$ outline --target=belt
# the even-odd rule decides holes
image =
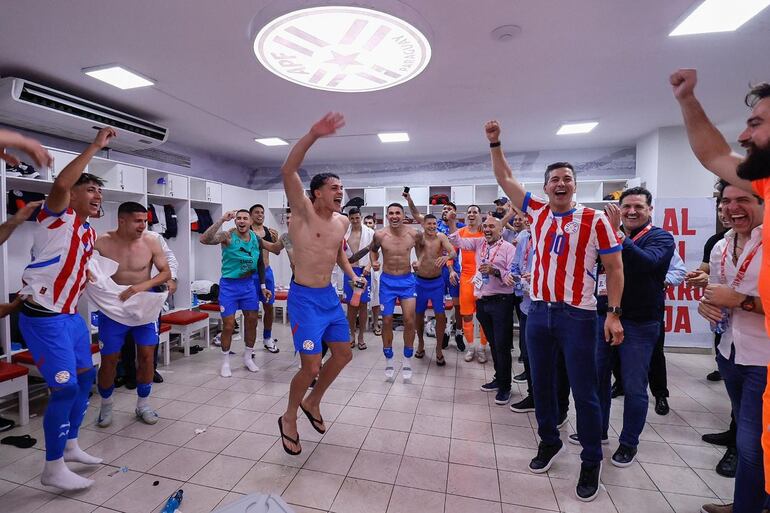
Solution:
[[[513,292],[509,294],[494,294],[486,296],[483,296],[477,299],[477,302],[487,302],[502,301],[507,299],[513,296]]]

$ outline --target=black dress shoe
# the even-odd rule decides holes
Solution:
[[[622,385],[617,381],[612,385],[611,390],[611,398],[615,398],[624,395],[624,391]]]
[[[124,378],[121,376],[116,376],[114,382],[114,386],[115,388],[119,388],[123,386],[124,384]]]
[[[707,375],[706,378],[708,381],[717,382],[722,380],[722,378],[721,374],[719,370],[715,370]]]
[[[714,445],[725,446],[729,446],[735,443],[735,436],[729,429],[728,431],[717,433],[710,433],[702,435],[702,440],[706,442]]]
[[[719,462],[716,467],[716,472],[723,477],[731,478],[735,478],[738,459],[737,451],[735,447],[728,447],[727,450]]]
[[[125,388],[129,390],[133,390],[137,388],[137,383],[135,380],[125,379],[124,384]]]
[[[659,415],[663,416],[668,414],[670,410],[667,400],[667,398],[663,397],[655,397],[655,412]]]
[[[159,374],[157,370],[155,370],[153,376],[153,383],[163,383],[164,381],[163,377]]]

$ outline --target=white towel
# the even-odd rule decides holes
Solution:
[[[125,301],[121,301],[118,296],[129,286],[116,284],[111,278],[117,271],[119,264],[95,251],[89,262],[89,270],[94,281],[89,280],[85,289],[85,294],[95,310],[99,310],[112,319],[126,326],[138,326],[157,321],[159,315],[167,296],[167,292],[142,292],[135,294]]]

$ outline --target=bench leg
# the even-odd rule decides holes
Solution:
[[[190,356],[190,339],[189,335],[186,331],[182,331],[180,335],[181,335],[181,342],[183,346],[184,354],[185,358]]]
[[[29,423],[29,397],[28,388],[25,382],[23,389],[19,391],[19,405],[20,425],[24,426]]]

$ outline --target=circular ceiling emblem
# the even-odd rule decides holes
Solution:
[[[330,6],[298,10],[276,18],[261,29],[254,40],[254,51],[260,63],[273,73],[287,80],[310,88],[341,92],[366,92],[384,89],[404,83],[421,73],[430,61],[431,51],[429,43],[422,33],[406,21],[384,13],[359,7]]]

